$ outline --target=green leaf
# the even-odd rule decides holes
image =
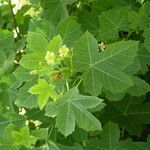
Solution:
[[[150,52],[150,28],[149,28],[145,30],[144,33],[144,39],[145,37],[144,44],[145,48]]]
[[[14,73],[13,71],[13,73],[19,81],[27,81],[32,80],[29,70],[24,68],[21,66],[19,66],[15,71]],[[30,64],[30,66],[31,66],[31,65]]]
[[[25,122],[25,120],[26,118],[22,116],[15,114],[11,114],[11,116],[10,117],[6,117],[0,113],[0,134],[4,132],[5,128],[10,124],[19,125],[17,126],[22,126]]]
[[[78,0],[62,0],[64,4],[68,5],[73,3],[74,2]]]
[[[0,29],[0,51],[2,51],[4,49],[9,49],[13,48],[15,44],[14,40],[13,33],[9,32],[10,31]]]
[[[60,22],[59,21],[68,16],[68,13],[66,7],[63,2],[62,0],[54,0],[48,1],[42,0],[41,3],[41,5],[43,9],[42,17],[51,22],[52,22],[52,24],[56,25]]]
[[[23,85],[24,86],[20,88],[18,93],[18,97],[16,101],[15,100],[15,104],[19,107],[23,107],[31,109],[38,106],[37,101],[37,96],[35,95],[33,95],[27,91],[31,88],[29,87],[33,86],[35,84],[35,80],[31,79],[34,81],[29,81]]]
[[[86,89],[86,91],[93,95],[97,95],[101,93],[101,88],[103,87],[108,90],[109,90],[113,93],[120,93],[124,91],[132,85],[132,81],[131,81],[130,77],[129,77],[121,71],[124,68],[133,62],[133,60],[136,55],[138,48],[138,42],[134,41],[124,41],[118,42],[108,45],[106,49],[103,52],[99,53],[98,50],[98,45],[96,39],[88,32],[87,32],[82,36],[81,36],[77,42],[76,42],[73,53],[73,65],[75,70],[79,72],[83,72],[82,78],[83,78],[84,85]]]
[[[24,55],[19,63],[22,67],[27,68],[25,69],[33,70],[41,68],[40,63],[39,65],[40,62],[45,63],[45,58],[46,52],[42,54],[41,54],[37,52],[35,53],[36,52]]]
[[[21,147],[16,145],[15,146],[14,141],[11,136],[11,132],[12,130],[16,130],[16,127],[12,125],[10,125],[6,127],[4,134],[1,134],[0,137],[0,149],[3,150],[11,150],[9,149],[14,150],[19,150],[19,147]]]
[[[139,135],[141,131],[141,125],[150,123],[150,118],[149,120],[150,114],[150,104],[148,103],[141,103],[142,98],[140,96],[139,100],[137,97],[125,97],[123,100],[115,102],[110,102],[106,105],[105,110],[106,113],[104,117],[111,121],[118,123],[118,124],[126,129],[130,134],[135,135]]]
[[[141,68],[142,70],[145,66],[147,68],[148,65],[150,65],[150,52],[146,49],[143,47],[142,46],[138,52],[138,56],[142,67]]]
[[[143,30],[147,29],[148,25],[149,27],[150,19],[149,11],[150,7],[150,2],[146,1],[148,2],[143,3],[138,12],[137,11],[133,11],[133,10],[129,13],[128,14],[128,18],[130,23],[130,27],[134,30],[136,31],[138,29]]]
[[[10,122],[9,122],[7,118],[0,113],[0,133],[3,133],[4,130],[7,125],[9,125]]]
[[[58,52],[62,45],[63,44],[62,39],[60,36],[61,35],[56,35],[58,36],[54,36],[50,42],[49,45],[49,49],[52,53],[52,51],[56,53],[58,53]]]
[[[100,31],[100,39],[103,41],[114,41],[118,39],[119,37],[119,31],[127,31],[129,30],[129,26],[127,18],[127,15],[130,9],[130,7],[124,7],[118,10],[114,9],[106,11],[107,12],[102,12],[102,14],[100,16],[99,20],[101,28]]]
[[[57,97],[57,95],[55,91],[54,90],[55,86],[51,84],[49,84],[45,81],[47,80],[41,79],[39,79],[38,82],[39,83],[35,85],[30,88],[29,91],[30,93],[35,95],[39,95],[38,98],[38,105],[41,110],[42,110],[45,105],[46,105],[49,98],[49,97],[53,99],[56,99]]]
[[[63,43],[68,45],[69,46],[73,46],[75,41],[76,41],[81,34],[81,29],[80,24],[77,23],[73,18],[74,17],[69,17],[67,18],[66,18],[59,23],[57,27],[57,33],[60,34],[61,38],[62,36],[63,42]]]
[[[40,55],[45,55],[46,51],[47,53],[48,47],[48,42],[44,35],[42,33],[30,32],[29,30],[27,37],[27,41],[28,51],[33,52],[35,52],[39,54],[39,55],[42,54]]]
[[[53,117],[57,116],[56,121],[56,126],[61,133],[66,136],[70,135],[75,129],[75,120],[81,129],[82,128],[88,131],[101,130],[101,125],[99,121],[90,113],[85,109],[87,109],[96,107],[98,104],[102,103],[102,100],[96,97],[88,96],[84,96],[80,95],[77,88],[76,87],[74,88],[69,90],[63,97],[59,99],[55,102],[50,102],[47,106],[46,111],[46,115],[52,117]]]
[[[108,91],[106,91],[105,94],[106,98],[110,101],[118,101],[124,98],[125,94],[126,93],[122,93],[114,94]]]
[[[149,9],[150,11],[150,2],[148,1],[147,1],[144,3],[143,4],[140,9],[138,13],[138,18],[135,19],[137,19],[139,23],[139,27],[140,29],[144,29],[144,30],[149,26],[150,20]]]
[[[82,150],[84,149],[80,146],[82,145],[76,144],[75,144],[72,146],[68,146],[60,145],[59,143],[58,148],[59,146],[61,150]]]
[[[19,131],[21,132],[16,131],[12,131],[11,133],[13,138],[15,142],[13,142],[17,145],[22,145],[28,148],[31,148],[33,144],[34,146],[35,142],[36,144],[37,138],[31,135],[30,134],[29,128],[28,127],[24,127]]]
[[[136,57],[134,60],[134,62],[125,68],[123,71],[124,72],[128,75],[133,75],[137,74],[137,73],[141,68],[141,63],[139,59],[139,57]],[[138,52],[139,52],[139,51],[138,50]]]
[[[89,150],[93,150],[91,149],[98,150],[133,150],[134,146],[132,142],[128,140],[124,141],[119,141],[120,136],[120,132],[119,127],[115,124],[110,122],[108,123],[104,126],[102,133],[101,131],[101,136],[100,140],[96,139],[89,140],[88,144],[87,142],[87,148],[85,149]]]
[[[62,150],[56,145],[57,144],[52,141],[48,141],[48,148],[51,150]]]
[[[31,132],[31,135],[38,138],[40,140],[41,140],[45,139],[46,141],[48,134],[48,128],[41,128],[36,130],[35,130]]]
[[[96,11],[93,11],[89,12],[84,10],[84,11],[79,12],[78,16],[78,20],[81,25],[82,30],[85,32],[87,31],[87,30],[95,36],[98,36],[99,34],[100,29],[99,28],[100,24],[99,26],[98,15],[100,14]]]
[[[55,32],[54,26],[49,22],[47,20],[43,19],[32,19],[30,22],[29,27],[29,31],[30,31],[43,34],[45,37],[45,38],[49,40],[50,39],[54,36]]]
[[[141,79],[136,77],[132,77],[133,82],[133,86],[128,89],[127,92],[128,93],[131,95],[136,96],[140,96],[144,95],[149,92],[150,92],[150,87],[148,83]]]
[[[98,9],[100,13],[104,12],[113,8],[116,9],[116,10],[126,6],[134,6],[135,8],[134,4],[135,6],[135,0],[104,0],[106,1],[102,0],[97,0],[99,1],[96,0],[94,3],[94,8]]]

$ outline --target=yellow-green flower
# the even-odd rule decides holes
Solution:
[[[67,45],[63,45],[59,50],[59,53],[60,57],[65,58],[69,57],[69,53],[70,49],[67,47],[65,46]]]
[[[45,54],[45,59],[48,64],[50,65],[54,65],[55,61],[55,56],[54,52],[47,51],[46,56]]]

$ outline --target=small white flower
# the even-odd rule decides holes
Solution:
[[[67,47],[65,46],[67,45],[63,45],[59,50],[59,53],[60,57],[65,58],[69,57],[69,53],[70,49]]]
[[[100,43],[99,45],[102,51],[104,51],[106,47],[106,44],[105,46],[104,42]]]
[[[17,60],[14,60],[15,65],[16,64],[19,64]]]
[[[50,65],[54,65],[55,61],[55,56],[54,52],[47,51],[46,56],[45,54],[45,59],[48,64]]]

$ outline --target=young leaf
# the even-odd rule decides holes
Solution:
[[[49,84],[45,81],[47,80],[41,79],[39,79],[38,82],[39,83],[35,85],[30,88],[29,91],[31,94],[39,95],[38,98],[38,105],[41,110],[42,110],[45,105],[46,105],[49,98],[49,97],[53,99],[56,99],[57,97],[57,95],[55,91],[54,90],[55,86],[51,84]]]
[[[58,52],[62,45],[63,44],[62,39],[60,36],[61,35],[56,35],[58,36],[54,36],[50,42],[49,45],[49,50],[52,52],[58,53]]]
[[[81,129],[82,128],[88,131],[101,130],[101,125],[99,121],[90,113],[86,109],[94,108],[95,107],[101,103],[102,103],[103,100],[96,97],[88,96],[84,96],[80,95],[78,89],[75,87],[67,92],[64,96],[55,102],[50,102],[47,106],[46,111],[46,115],[52,117],[53,117],[57,116],[56,121],[56,126],[61,133],[65,136],[67,136],[71,134],[75,129],[75,120]]]
[[[19,131],[21,132],[16,131],[12,131],[11,133],[13,138],[15,142],[13,142],[17,145],[22,145],[26,147],[27,148],[31,148],[33,144],[34,146],[35,142],[36,144],[37,138],[31,135],[30,134],[29,128],[28,127],[24,127]]]
[[[0,149],[3,150],[19,150],[20,148],[20,146],[14,144],[14,141],[11,135],[11,132],[17,128],[11,124],[10,125],[6,127],[5,132],[2,134],[0,134]]]
[[[109,90],[113,93],[119,93],[123,92],[132,85],[132,82],[129,76],[128,76],[121,71],[124,67],[128,66],[133,60],[136,55],[136,53],[138,49],[138,42],[134,41],[124,41],[118,42],[108,45],[106,49],[103,52],[99,53],[98,50],[98,45],[96,39],[88,32],[87,32],[82,36],[81,36],[79,40],[76,42],[73,53],[73,65],[75,70],[81,72],[83,72],[83,76],[82,76],[84,84],[86,91],[93,95],[97,95],[100,94],[102,86],[104,86],[104,88]]]

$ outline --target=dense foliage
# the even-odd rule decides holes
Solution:
[[[149,99],[150,85],[150,72],[149,68],[150,62],[150,0],[30,0],[15,12],[16,6],[12,4],[11,0],[0,0],[0,150],[25,150],[29,149],[38,150],[138,150],[150,150],[150,103]]]

